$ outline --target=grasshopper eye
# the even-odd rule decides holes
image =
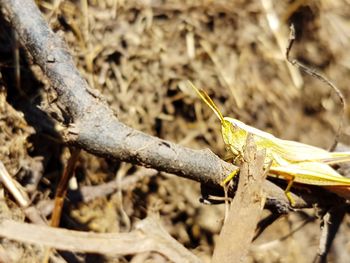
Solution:
[[[222,123],[222,127],[227,130],[234,130],[234,127],[230,127],[234,125],[233,124],[227,120],[223,120]]]
[[[229,122],[229,128],[231,132],[235,132],[236,129],[237,131],[237,125],[236,125],[233,123]]]

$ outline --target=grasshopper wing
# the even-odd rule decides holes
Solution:
[[[267,150],[267,154],[274,155],[278,155],[282,158],[290,162],[296,162],[315,161],[327,163],[335,163],[347,161],[350,161],[350,152],[330,152],[320,148],[294,141],[280,139],[269,133],[260,130],[251,126],[247,125],[242,122],[232,118],[226,117],[224,119],[228,121],[237,127],[249,133],[253,134],[256,143],[258,147],[264,148]]]
[[[350,186],[350,178],[343,177],[340,174],[327,164],[318,162],[302,162],[298,163],[295,163],[283,166],[271,166],[269,171],[269,175],[275,177],[280,177],[284,178],[288,180],[292,180],[295,182],[305,184],[323,186]]]

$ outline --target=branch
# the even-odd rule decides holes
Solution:
[[[235,197],[231,203],[229,212],[221,231],[214,250],[212,262],[214,263],[219,262],[245,262],[253,237],[264,206],[265,198],[264,194],[262,192],[262,185],[265,178],[267,170],[264,173],[264,167],[265,151],[256,152],[256,147],[252,137],[248,135],[247,142],[247,146],[244,155],[245,162],[243,162],[237,191]]]
[[[52,87],[56,91],[58,103],[66,110],[65,114],[70,117],[70,125],[63,136],[67,143],[76,145],[94,154],[115,158],[119,160],[138,164],[148,167],[152,167],[158,170],[177,174],[200,182],[216,184],[224,177],[220,175],[226,175],[236,167],[225,162],[208,150],[194,150],[168,142],[133,129],[118,121],[109,107],[88,85],[77,70],[65,44],[48,26],[34,2],[30,0],[1,0],[0,3],[14,28],[18,33],[22,46],[26,48],[51,82]]]
[[[158,221],[151,217],[150,217],[138,222],[135,230],[128,233],[93,233],[76,231],[45,226],[18,222],[13,220],[5,219],[0,223],[0,236],[8,239],[44,246],[52,247],[59,250],[66,250],[75,252],[94,253],[113,255],[127,255],[152,251],[157,252],[167,257],[173,262],[200,262],[200,260],[168,234],[164,228],[160,225]]]
[[[293,46],[296,37],[295,34],[295,29],[293,24],[291,24],[290,29],[290,33],[288,42],[286,50],[286,58],[289,63],[304,71],[304,72],[317,79],[328,85],[335,92],[338,97],[342,107],[342,110],[340,115],[340,119],[336,133],[333,144],[329,148],[330,151],[334,151],[338,144],[341,135],[343,131],[344,122],[347,105],[346,100],[343,94],[339,88],[324,76],[315,70],[307,66],[300,62],[296,59],[291,59],[290,52]]]
[[[57,94],[57,102],[64,111],[64,115],[69,117],[69,126],[62,134],[65,142],[83,149],[90,153],[140,165],[171,173],[215,187],[219,187],[220,182],[232,171],[238,168],[222,160],[209,150],[194,150],[146,134],[129,127],[119,121],[104,100],[100,98],[98,92],[90,88],[76,68],[66,45],[61,38],[51,30],[35,4],[33,0],[0,0],[0,4],[3,13],[8,19],[17,33],[22,46],[26,48],[49,80],[53,89]],[[289,211],[289,204],[281,189],[269,181],[265,181],[263,187],[269,198],[267,204],[281,211]],[[330,198],[319,195],[315,196],[303,193],[302,197],[292,196],[296,201],[296,207],[309,207],[317,201],[323,204],[328,204],[332,202]]]
[[[316,263],[320,263],[327,262],[327,257],[329,253],[334,240],[346,213],[346,206],[340,204],[340,206],[332,208],[323,215],[321,225],[321,236],[320,238],[318,252],[313,262]]]

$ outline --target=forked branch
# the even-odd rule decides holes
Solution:
[[[65,142],[94,154],[132,163],[171,173],[215,187],[220,187],[220,182],[232,171],[238,167],[224,161],[208,150],[193,150],[146,134],[127,126],[119,121],[107,104],[99,95],[97,91],[92,89],[77,70],[66,45],[61,38],[50,29],[33,0],[0,0],[2,12],[17,32],[21,44],[28,51],[50,81],[53,89],[57,94],[57,101],[64,110],[64,114],[69,117],[69,126],[61,133]],[[289,203],[281,189],[269,181],[265,181],[263,187],[268,197],[267,204],[280,211],[288,211]],[[301,197],[295,196],[296,207],[310,207],[316,201],[322,204],[328,203],[332,200],[319,194],[313,195],[305,193]]]

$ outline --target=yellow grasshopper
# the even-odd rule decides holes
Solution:
[[[322,186],[345,197],[344,192],[336,191],[338,187],[350,187],[350,178],[343,177],[329,165],[342,162],[350,161],[350,152],[330,152],[320,148],[294,141],[279,139],[271,134],[245,124],[237,119],[228,117],[224,117],[218,108],[206,92],[195,87],[192,83],[188,81],[190,87],[195,90],[202,100],[210,107],[221,122],[223,140],[228,149],[236,156],[242,156],[242,154],[248,134],[252,134],[257,147],[257,149],[265,149],[268,163],[271,163],[268,176],[282,178],[288,182],[285,193],[292,207],[295,203],[290,194],[290,189],[294,182],[304,184]],[[238,172],[238,170],[231,173],[222,183],[224,185],[232,179]],[[345,190],[347,197],[350,195],[350,188]]]

